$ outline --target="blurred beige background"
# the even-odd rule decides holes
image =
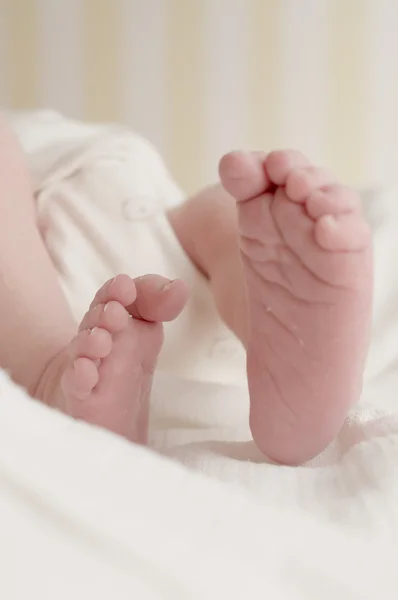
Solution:
[[[180,184],[189,191],[215,178],[219,155],[226,150],[240,147],[268,149],[284,146],[299,147],[334,169],[352,184],[378,183],[395,177],[398,164],[398,2],[394,0],[0,0],[0,105],[16,108],[52,107],[76,118],[124,122],[145,135],[158,147]]]

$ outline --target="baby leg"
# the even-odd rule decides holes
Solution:
[[[182,244],[192,259],[208,277],[220,315],[242,341],[247,349],[247,370],[251,404],[250,423],[254,440],[264,453],[280,462],[297,463],[306,461],[324,449],[337,434],[351,405],[359,399],[370,328],[372,292],[372,256],[369,229],[361,214],[359,198],[353,190],[341,185],[328,173],[312,165],[298,152],[277,152],[270,155],[234,153],[225,157],[219,167],[224,190],[217,186],[204,191],[170,214],[170,220]]]
[[[187,289],[180,281],[171,282],[156,276],[147,276],[134,281],[127,276],[119,276],[104,286],[97,294],[79,328],[72,317],[58,282],[57,274],[38,231],[29,177],[21,149],[4,121],[0,121],[0,222],[3,228],[0,237],[0,366],[8,371],[14,380],[47,404],[57,407],[70,415],[107,428],[134,441],[145,442],[148,417],[148,401],[152,375],[163,339],[161,321],[173,320],[183,307],[187,298]]]
[[[33,393],[45,366],[51,358],[69,343],[76,331],[76,325],[63,295],[57,279],[57,274],[46,250],[37,227],[30,180],[22,152],[14,136],[0,115],[0,225],[2,229],[0,239],[0,365],[9,372],[15,381]]]

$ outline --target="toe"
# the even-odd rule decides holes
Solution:
[[[276,185],[285,185],[287,177],[292,170],[307,167],[310,165],[310,161],[300,152],[295,150],[283,150],[281,151],[275,151],[269,154],[265,162],[266,172],[272,182]]]
[[[326,170],[312,166],[308,166],[306,167],[298,168],[291,170],[286,179],[286,192],[289,199],[296,202],[304,202],[311,193],[325,186],[333,184],[335,180],[334,176]]]
[[[190,289],[182,280],[172,280],[156,275],[146,275],[136,279],[135,283],[137,291],[137,298],[133,304],[127,308],[128,312],[134,317],[147,321],[158,322],[164,322],[174,320],[183,309],[189,297]]]
[[[269,185],[269,181],[264,167],[265,153],[251,153],[240,151],[228,153],[220,160],[219,171],[221,181],[226,191],[239,201],[241,201],[256,197],[267,189]]]
[[[289,270],[290,278],[300,277],[304,272],[332,285],[352,286],[354,272],[361,273],[363,269],[363,262],[362,253],[354,251],[364,249],[370,242],[370,237],[367,226],[361,217],[349,213],[338,216],[336,224],[333,216],[329,215],[323,217],[315,223],[308,215],[304,206],[299,203],[292,202],[288,199],[284,188],[279,188],[275,196],[275,200],[272,206],[272,216],[283,235],[283,243],[291,250],[291,264],[286,266]],[[312,297],[310,279],[306,288],[310,293],[308,300]],[[304,289],[302,282],[297,283],[298,288]],[[352,249],[349,261],[346,253]],[[328,221],[333,220],[332,224]]]
[[[308,244],[313,244],[313,232],[314,222],[306,213],[305,207],[298,203],[291,202],[286,193],[285,189],[281,187],[276,192],[274,201],[271,207],[272,218],[275,222],[281,234],[284,244],[295,252],[300,256],[308,254]]]
[[[99,304],[105,304],[111,300],[116,301],[125,306],[131,304],[136,299],[136,291],[134,282],[132,278],[125,274],[120,274],[108,281],[102,286],[95,296],[89,308],[91,308]]]
[[[306,202],[307,212],[314,219],[318,219],[323,216],[329,214],[336,214],[350,212],[360,212],[361,206],[360,198],[356,191],[349,187],[337,184],[333,184],[317,191],[310,194]]]
[[[86,329],[92,329],[96,327],[104,329],[110,333],[115,333],[125,328],[128,323],[129,315],[123,305],[116,301],[110,301],[105,304],[99,304],[88,310],[79,327],[79,331]]]
[[[354,251],[359,251],[363,250],[369,245],[371,236],[370,229],[367,223],[361,218],[352,214],[337,215],[339,216],[329,215],[322,216],[315,225],[315,236],[316,240],[321,247],[326,250],[341,252]]]
[[[98,369],[95,363],[91,360],[87,358],[78,358],[65,370],[61,382],[62,388],[65,394],[84,400],[90,394],[97,383],[99,378]]]
[[[80,332],[72,341],[69,347],[69,356],[73,359],[81,357],[97,360],[105,358],[110,352],[112,348],[112,338],[110,333],[106,329],[95,327],[92,329],[86,329]]]

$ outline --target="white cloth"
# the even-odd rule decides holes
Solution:
[[[157,453],[132,446],[108,433],[59,415],[28,399],[4,378],[0,390],[0,561],[5,576],[0,577],[0,597],[83,598],[131,597],[135,593],[141,598],[204,598],[343,599],[397,598],[398,502],[398,269],[393,268],[398,249],[398,195],[394,190],[364,193],[364,205],[375,234],[376,288],[372,345],[367,367],[366,386],[362,402],[354,409],[334,444],[309,465],[294,469],[267,464],[251,442],[247,421],[248,409],[247,395],[229,365],[240,364],[241,357],[225,337],[216,349],[214,331],[200,332],[213,352],[213,366],[206,363],[206,351],[198,357],[202,367],[180,370],[174,364],[159,373],[154,385],[151,442]],[[49,173],[48,153],[40,154],[38,147],[61,148],[56,142],[76,131],[70,157],[81,160],[82,145],[91,143],[93,130],[78,124],[68,124],[55,115],[25,116],[13,121],[37,173]],[[74,252],[61,236],[74,231],[87,232],[53,195],[51,202],[43,203],[53,215],[52,226],[56,225],[53,244],[67,244],[68,273],[76,269],[85,285],[83,269],[89,266],[83,307],[105,272],[93,273],[86,257]],[[76,171],[63,190],[77,190],[86,210],[92,211],[84,195],[92,191],[93,180]],[[199,315],[211,310],[206,288],[187,262],[187,275],[199,283],[195,298],[203,298]],[[103,148],[127,134],[101,129]],[[96,141],[89,149],[105,185],[105,176]],[[114,240],[113,221],[109,218],[101,221],[102,235]],[[108,261],[106,246],[99,248],[98,266]],[[51,134],[37,121],[54,118]],[[159,176],[165,197],[172,184]],[[118,155],[118,162],[131,172],[133,166]],[[180,250],[174,245],[172,261],[179,261]],[[44,196],[43,177],[35,186]],[[75,291],[62,275],[65,290]],[[166,352],[178,351],[178,340]],[[188,344],[189,330],[180,335]],[[147,154],[148,166],[157,162]],[[70,217],[73,227],[62,222]],[[109,181],[115,186],[113,169]],[[173,247],[172,235],[165,242]]]
[[[101,600],[138,598],[142,600],[245,600],[330,600],[396,600],[398,591],[397,552],[398,514],[397,467],[398,461],[398,420],[385,421],[383,427],[373,426],[373,433],[359,424],[353,437],[346,430],[346,452],[337,463],[317,468],[284,469],[249,461],[247,453],[238,449],[229,457],[217,448],[219,475],[230,480],[228,485],[188,470],[145,449],[130,444],[109,433],[72,420],[29,399],[0,375],[0,597],[9,600],[36,598],[43,600]],[[244,490],[241,485],[244,472],[253,484]],[[358,435],[363,439],[354,449],[349,446]]]

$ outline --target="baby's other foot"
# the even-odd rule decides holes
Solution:
[[[149,275],[133,280],[126,275],[119,275],[105,284],[97,293],[79,328],[79,332],[68,347],[50,363],[42,378],[36,395],[48,404],[56,407],[71,416],[108,429],[138,443],[146,443],[149,417],[149,399],[154,371],[163,340],[162,321],[173,320],[182,310],[188,297],[187,287],[180,281],[170,281],[160,276]]]
[[[323,450],[336,436],[351,406],[359,399],[370,331],[372,291],[372,256],[370,231],[362,216],[359,197],[353,190],[339,184],[329,173],[312,165],[300,152],[281,151],[262,156],[257,154],[233,153],[224,157],[219,167],[223,185],[238,201],[241,253],[244,266],[249,300],[250,337],[247,349],[247,370],[251,403],[250,422],[254,439],[263,453],[280,462],[296,464],[306,461]]]

